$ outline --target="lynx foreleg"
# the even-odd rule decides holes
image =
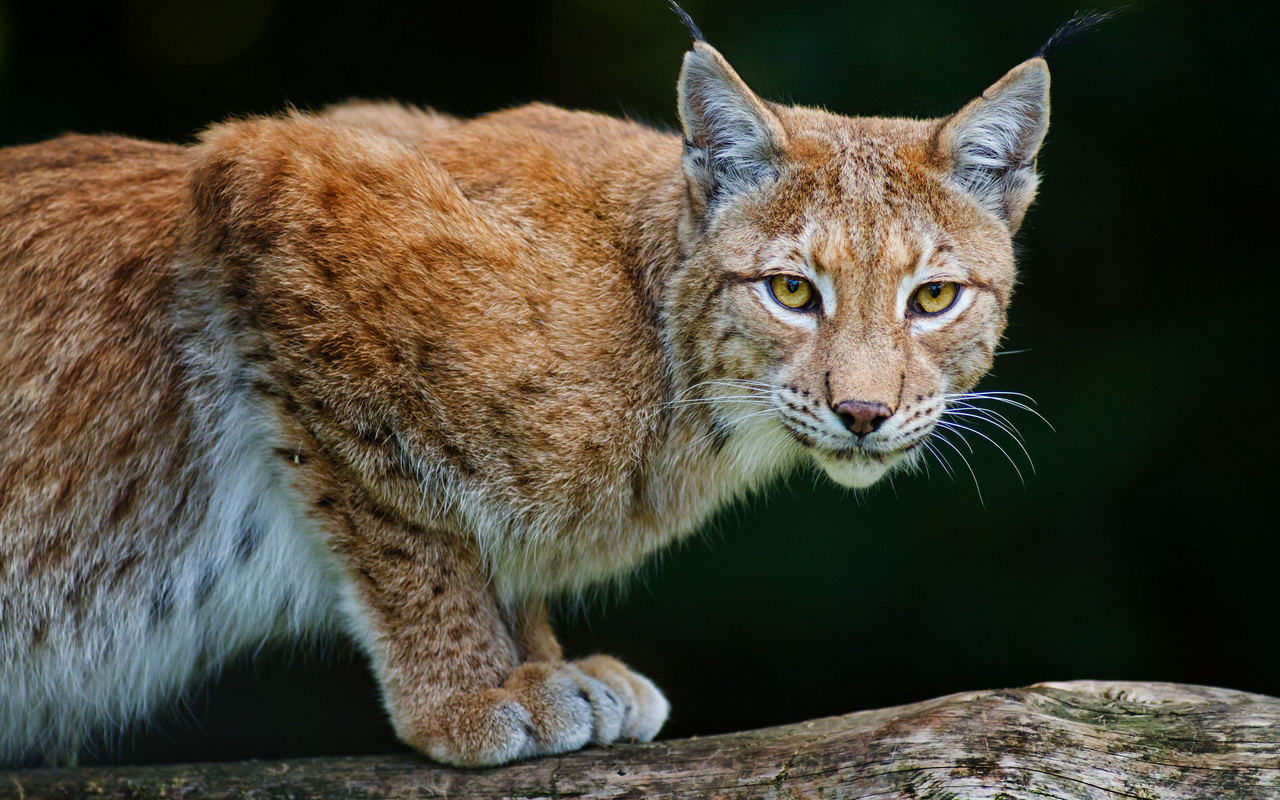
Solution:
[[[491,591],[478,556],[464,540],[449,534],[409,528],[371,512],[351,514],[352,534],[344,544],[353,569],[350,611],[354,630],[371,657],[387,709],[398,735],[408,744],[442,762],[469,766],[501,764],[518,758],[576,750],[589,742],[610,743],[622,735],[626,721],[635,716],[633,680],[620,677],[627,669],[601,670],[601,679],[588,673],[598,667],[599,657],[579,666],[562,661],[542,609],[536,616],[507,621]],[[525,654],[542,660],[524,660]]]

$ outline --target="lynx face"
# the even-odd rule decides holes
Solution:
[[[776,106],[758,100],[713,50],[699,46],[686,59],[681,98],[686,140],[685,169],[691,188],[692,259],[671,303],[682,306],[686,338],[699,343],[687,355],[701,381],[693,390],[716,406],[716,424],[728,433],[749,422],[777,425],[839,484],[855,487],[870,485],[895,466],[915,461],[954,393],[970,391],[991,365],[1015,277],[1011,238],[1035,192],[1033,159],[1047,125],[1047,72],[1039,59],[1026,62],[951,119],[928,121],[843,118],[814,110]]]

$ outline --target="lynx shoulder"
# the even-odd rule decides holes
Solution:
[[[214,125],[190,148],[78,135],[0,153],[0,762],[73,761],[82,742],[173,699],[266,637],[301,640],[331,631],[352,637],[371,660],[389,717],[402,740],[441,762],[474,766],[658,734],[669,708],[655,685],[609,656],[566,661],[547,620],[546,599],[623,574],[736,497],[806,463],[855,488],[915,462],[952,399],[971,389],[991,364],[1015,277],[1012,238],[1036,192],[1035,156],[1047,128],[1049,75],[1042,57],[1023,62],[951,117],[933,120],[853,118],[766,102],[752,92],[717,51],[700,39],[686,56],[677,87],[682,134],[538,104],[468,120],[391,104],[360,104]]]

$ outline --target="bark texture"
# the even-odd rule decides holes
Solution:
[[[821,798],[1043,800],[1047,798],[1140,798],[1144,800],[1280,798],[1280,699],[1221,689],[1171,684],[1081,681],[1041,684],[1027,688],[957,694],[915,704],[736,734],[594,749],[492,769],[466,770],[442,768],[413,757],[375,757],[137,767],[33,770],[0,774],[0,798],[360,798]]]

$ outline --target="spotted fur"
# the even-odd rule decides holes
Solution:
[[[535,104],[467,121],[396,105],[364,104],[216,124],[190,149],[108,137],[70,137],[0,152],[0,761],[72,761],[83,740],[142,717],[266,639],[350,635],[369,654],[391,720],[403,740],[440,761],[474,766],[658,733],[668,705],[652,683],[607,656],[566,662],[547,621],[546,599],[622,575],[735,498],[804,463],[816,463],[840,484],[863,486],[916,457],[953,393],[971,388],[990,366],[1015,278],[1011,239],[1035,191],[1034,157],[1048,121],[1048,72],[1041,58],[1024,62],[954,116],[939,120],[849,118],[760,100],[712,47],[696,41],[679,80],[682,137],[607,117]],[[961,285],[955,307],[928,318],[908,311],[913,291],[931,280]],[[782,308],[768,288],[776,273],[809,279],[819,298],[809,310]]]

